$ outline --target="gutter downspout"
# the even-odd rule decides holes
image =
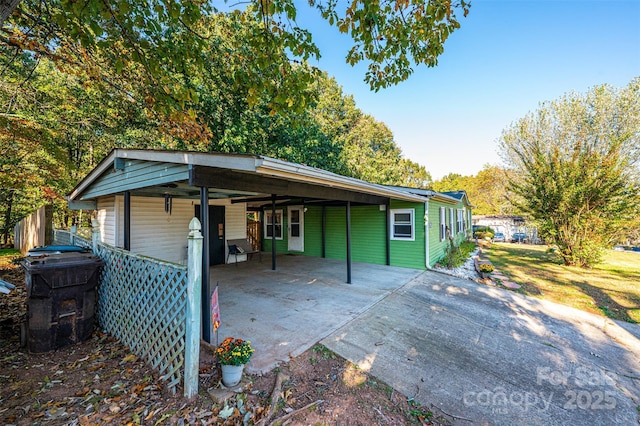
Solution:
[[[429,197],[425,202],[425,261],[426,269],[431,269],[430,260],[430,255],[429,232]]]

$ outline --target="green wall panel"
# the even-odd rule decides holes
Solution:
[[[371,206],[355,206],[351,208],[351,229],[352,261],[379,264],[386,264],[386,241],[388,237],[386,223],[386,212],[380,210],[378,205]],[[414,217],[415,241],[390,240],[390,265],[420,269],[425,269],[425,204],[391,200],[390,209],[414,209]],[[346,259],[346,207],[325,207],[326,212],[325,237],[325,253],[327,258]],[[322,253],[322,206],[307,206],[307,211],[304,216],[304,249],[303,255],[321,257]],[[428,214],[431,225],[428,231],[432,243],[430,247],[431,266],[444,255],[444,244],[439,242],[439,225],[438,207],[442,205],[448,208],[452,206],[430,200]],[[286,231],[283,240],[277,240],[277,250],[279,254],[288,253]],[[264,250],[271,251],[271,240],[264,239]],[[288,221],[286,214],[286,208],[283,208],[284,217],[283,222],[285,231]]]
[[[325,230],[326,252],[326,257],[329,258],[346,259],[346,211],[344,207],[326,207],[326,226]]]
[[[415,209],[414,220],[415,231],[414,229],[415,241],[390,240],[391,265],[396,266],[407,267],[419,269],[425,269],[425,204],[391,200],[390,209]]]
[[[454,208],[454,226],[457,216],[457,210],[463,208],[464,204],[460,201],[454,205],[431,199],[429,202],[429,220],[431,224],[429,231],[430,242],[429,247],[429,251],[430,265],[433,266],[444,257],[446,248],[448,241],[440,241],[439,227],[440,223],[439,208],[443,206],[446,210],[446,221],[448,226],[450,220],[449,215],[450,208]],[[466,239],[466,233],[456,233],[454,240],[454,244],[457,246]]]
[[[321,235],[322,217],[322,208],[318,206],[309,206],[304,214],[304,252],[301,254],[317,257],[322,257],[322,239]]]
[[[352,260],[356,262],[362,262],[378,264],[386,264],[386,211],[380,211],[378,204],[371,206],[362,206],[352,207],[351,212],[351,234]]]

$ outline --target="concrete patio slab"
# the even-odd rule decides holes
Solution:
[[[220,341],[229,336],[250,340],[256,351],[245,370],[251,373],[267,372],[279,363],[301,354],[313,345],[419,275],[423,271],[412,269],[360,263],[352,263],[352,284],[346,284],[346,262],[342,260],[314,258],[306,256],[282,255],[277,257],[277,271],[271,271],[271,256],[263,254],[262,263],[257,259],[235,265],[219,265],[211,268],[211,279],[212,291],[218,281],[221,318],[221,325],[218,331]],[[212,335],[212,344],[217,343]]]

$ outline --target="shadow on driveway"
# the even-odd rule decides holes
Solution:
[[[622,323],[547,301],[534,299],[501,289],[483,286],[473,282],[426,271],[321,342],[326,346],[420,403],[430,405],[453,417],[456,424],[483,424],[588,425],[638,424],[640,400],[640,327],[634,324]]]

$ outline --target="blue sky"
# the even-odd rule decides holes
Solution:
[[[408,81],[375,93],[363,81],[365,66],[352,67],[343,62],[351,41],[317,17],[315,12],[304,6],[299,8],[299,23],[311,30],[322,53],[320,61],[312,63],[334,76],[345,92],[354,95],[358,107],[389,127],[406,157],[425,166],[435,179],[452,172],[468,175],[477,173],[485,163],[499,164],[497,141],[503,129],[539,106],[539,102],[556,99],[569,91],[585,92],[592,86],[606,83],[616,87],[626,86],[634,76],[640,76],[640,0],[614,1],[567,1],[473,0],[468,18],[461,18],[462,27],[452,34],[445,45],[445,51],[435,68],[417,67]]]

